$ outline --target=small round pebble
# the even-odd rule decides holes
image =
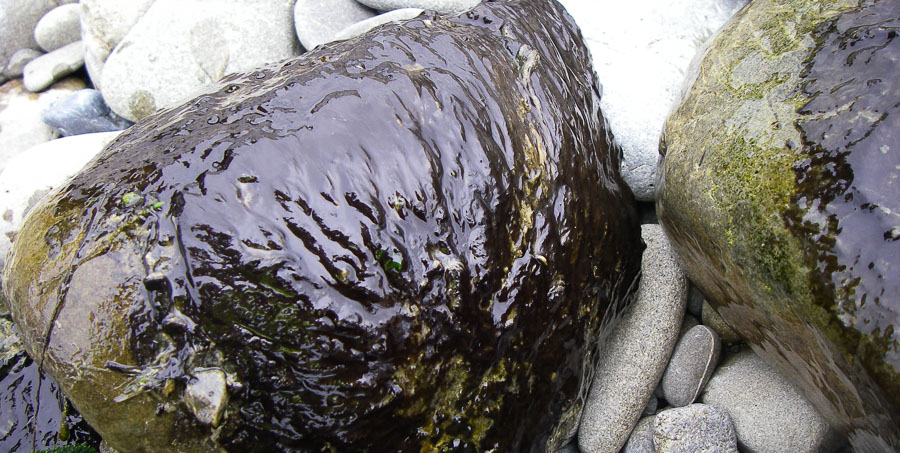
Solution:
[[[686,332],[680,339],[677,345],[662,379],[662,386],[666,401],[672,406],[681,407],[693,403],[700,393],[712,374],[718,362],[721,351],[721,343],[716,332],[704,325],[696,325]]]
[[[67,136],[91,133],[123,130],[134,123],[120,117],[111,111],[104,101],[100,91],[93,89],[80,90],[65,98],[57,100],[42,110],[41,117],[44,122],[54,128],[60,136]]]
[[[382,11],[389,11],[404,8],[417,8],[425,10],[432,10],[440,13],[453,14],[462,12],[477,6],[481,0],[357,0],[361,3],[371,8]]]
[[[736,435],[731,418],[726,411],[715,406],[703,404],[694,404],[687,406],[665,410],[656,415],[653,424],[653,440],[657,453],[738,453]]]
[[[23,81],[25,88],[32,92],[40,92],[47,88],[57,81],[74,72],[83,66],[84,49],[81,41],[76,41],[37,58],[28,63],[25,67],[23,73]]]
[[[78,3],[72,3],[59,6],[46,13],[37,23],[34,30],[34,38],[38,45],[46,52],[50,52],[66,45],[80,40],[81,31],[80,26],[80,14],[81,8]]]

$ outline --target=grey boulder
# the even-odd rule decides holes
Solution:
[[[57,6],[60,2],[53,0],[0,0],[0,67],[6,67],[11,56],[21,48],[39,48],[34,39],[34,27],[44,14]]]
[[[377,13],[354,0],[298,0],[294,7],[294,25],[298,39],[305,49],[311,49],[321,44],[329,42],[342,30],[358,22],[374,17]]]
[[[560,0],[581,27],[592,54],[594,66],[604,90],[601,102],[608,118],[613,137],[623,148],[622,174],[638,200],[650,201],[655,199],[658,152],[660,136],[666,116],[677,100],[690,63],[705,41],[744,4],[747,0],[641,0],[624,2],[611,0]]]
[[[704,325],[696,325],[688,330],[680,339],[677,345],[662,379],[662,386],[666,401],[672,406],[681,407],[693,403],[714,371],[719,359],[721,350],[721,343],[716,332]]]
[[[85,67],[95,88],[100,89],[102,69],[109,54],[152,4],[156,0],[81,0],[80,29],[85,48]]]
[[[157,0],[131,29],[107,59],[102,72],[101,90],[110,108],[124,118],[135,121],[157,110],[185,100],[201,88],[220,79],[227,74],[252,70],[262,65],[300,54],[301,50],[293,26],[293,0],[279,0],[268,3],[266,8],[260,8],[256,3],[237,0],[224,0],[213,3],[200,0]]]

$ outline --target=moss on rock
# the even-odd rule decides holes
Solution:
[[[897,268],[897,244],[883,228],[900,225],[896,217],[857,216],[851,225],[846,219],[850,211],[897,210],[897,198],[878,194],[897,194],[900,152],[882,153],[878,169],[846,156],[866,156],[898,136],[900,88],[893,74],[898,56],[896,4],[889,1],[754,1],[712,42],[681,105],[672,113],[665,126],[658,212],[690,276],[727,322],[798,387],[831,422],[848,434],[859,452],[900,448],[900,386],[900,290],[888,270]],[[851,102],[856,116],[841,114]],[[858,317],[840,314],[849,305]],[[835,199],[848,203],[839,213]],[[864,326],[868,321],[879,325],[880,331]],[[875,131],[873,140],[865,141],[866,131]],[[845,134],[856,141],[832,139]],[[856,278],[868,283],[856,286]]]

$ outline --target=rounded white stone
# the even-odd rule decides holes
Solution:
[[[70,3],[55,8],[46,13],[35,26],[34,33],[35,40],[40,47],[47,52],[53,51],[66,45],[80,40],[80,5],[76,3]]]
[[[355,0],[298,0],[294,9],[294,23],[297,35],[304,48],[309,50],[319,45],[332,41],[337,33],[355,23],[368,19],[377,15],[375,11],[362,5]]]
[[[382,11],[389,11],[404,8],[416,8],[426,10],[432,10],[440,13],[453,14],[462,12],[477,6],[481,0],[357,0],[361,3],[369,7]]]
[[[302,52],[293,27],[293,0],[271,0],[262,8],[258,3],[241,0],[221,0],[214,2],[199,0],[156,0],[117,46],[107,59],[102,72],[101,91],[110,108],[122,117],[135,121],[160,109],[185,101],[204,87],[228,74],[249,71],[263,65],[297,55]]]

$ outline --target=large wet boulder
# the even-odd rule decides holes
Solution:
[[[900,450],[900,252],[900,81],[895,74],[900,58],[900,4],[891,0],[796,1],[755,0],[711,45],[683,102],[668,120],[661,148],[664,158],[658,213],[691,279],[699,286],[719,314],[753,346],[754,350],[786,376],[827,419],[849,437],[857,453]]]
[[[609,147],[590,58],[572,18],[554,1],[523,0],[486,3],[456,18],[427,14],[401,24],[387,24],[355,40],[326,44],[297,59],[225,79],[210,93],[142,120],[119,137],[83,171],[36,206],[15,239],[4,287],[26,348],[56,380],[84,416],[113,447],[129,451],[488,451],[551,451],[572,435],[592,376],[598,342],[632,298],[643,248],[632,195],[618,174],[620,151]]]

